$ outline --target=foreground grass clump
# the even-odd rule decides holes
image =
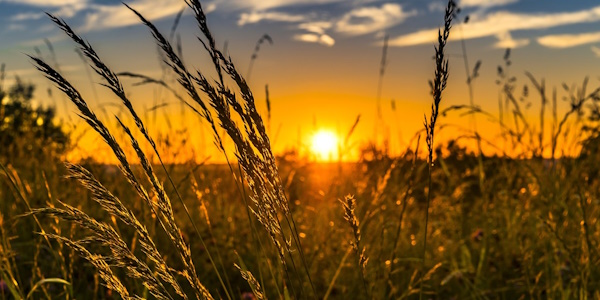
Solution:
[[[120,79],[88,43],[61,19],[49,14],[52,21],[72,39],[107,88],[121,101],[129,115],[115,118],[117,129],[100,119],[69,80],[40,58],[31,57],[36,67],[72,101],[82,119],[107,143],[118,162],[116,166],[85,162],[35,169],[16,164],[3,166],[1,186],[0,243],[0,298],[181,299],[293,299],[316,298],[331,299],[480,298],[485,299],[600,298],[598,201],[600,188],[598,158],[591,150],[595,139],[588,139],[580,157],[556,159],[559,138],[570,115],[582,113],[584,103],[598,104],[598,89],[587,95],[584,87],[572,99],[572,108],[560,122],[556,116],[548,144],[546,135],[535,131],[524,116],[515,114],[516,128],[509,128],[503,118],[499,117],[505,143],[523,152],[513,157],[472,154],[453,140],[444,149],[433,142],[439,117],[456,109],[486,115],[475,105],[443,109],[442,94],[450,72],[444,52],[456,6],[450,0],[436,50],[432,113],[425,121],[426,145],[420,146],[420,137],[399,157],[384,155],[376,148],[364,149],[359,163],[320,164],[298,159],[277,158],[271,151],[270,140],[250,89],[232,61],[217,48],[199,0],[185,1],[193,12],[203,38],[199,39],[214,65],[210,73],[192,71],[157,28],[134,9],[130,10],[147,26],[186,97],[179,98],[211,126],[214,141],[229,163],[222,165],[164,164],[160,146],[135,110]],[[520,110],[512,94],[511,79],[501,89],[515,112]],[[226,156],[225,141],[235,145],[235,159]],[[551,159],[540,158],[546,147],[551,146]],[[536,85],[545,102],[543,84]],[[535,137],[540,145],[526,144]],[[584,129],[582,124],[574,123],[571,128]],[[427,146],[425,157],[418,149]],[[472,138],[482,141],[476,131]]]

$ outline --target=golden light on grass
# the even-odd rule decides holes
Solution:
[[[316,132],[312,137],[311,142],[311,151],[314,156],[317,160],[322,161],[333,160],[337,156],[338,150],[338,138],[336,134],[329,130],[321,129]]]

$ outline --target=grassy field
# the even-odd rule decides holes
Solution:
[[[266,127],[256,108],[252,92],[232,61],[218,50],[199,1],[192,0],[188,3],[195,16],[205,49],[212,60],[215,82],[187,67],[177,51],[149,21],[138,15],[153,35],[181,89],[187,94],[179,99],[211,126],[211,135],[228,164],[206,164],[195,161],[179,164],[163,163],[164,141],[156,142],[133,107],[120,77],[105,65],[100,55],[62,20],[50,15],[51,20],[71,38],[105,85],[119,98],[127,114],[116,119],[117,127],[109,126],[92,111],[76,88],[52,66],[38,57],[30,57],[35,66],[66,95],[92,132],[102,138],[115,157],[116,165],[86,161],[63,163],[65,150],[48,144],[49,137],[35,130],[36,122],[4,142],[12,146],[0,152],[0,299],[308,299],[600,299],[599,163],[597,133],[599,90],[586,91],[587,81],[580,87],[564,88],[571,109],[559,117],[555,93],[531,76],[530,91],[543,101],[537,125],[524,115],[514,80],[499,69],[500,104],[509,115],[496,117],[472,105],[444,107],[442,95],[449,75],[445,47],[457,11],[453,0],[448,3],[435,54],[435,71],[431,82],[432,110],[425,118],[425,126],[402,155],[390,156],[381,145],[364,145],[357,162],[319,163],[291,152],[280,155],[273,154]],[[442,144],[435,141],[438,117],[459,111],[465,114],[465,123],[473,122],[470,115],[483,115],[495,121],[502,133],[495,141],[486,140],[474,130],[467,136],[456,136],[478,146],[467,149],[455,140]],[[484,156],[481,145],[494,146],[499,154]],[[235,147],[235,158],[227,154],[225,141]],[[2,120],[10,107],[2,100]],[[504,69],[510,65],[510,51],[506,53]],[[476,70],[469,77],[469,86],[476,75]]]

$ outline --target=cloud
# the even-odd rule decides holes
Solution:
[[[294,39],[300,41],[306,42],[317,43],[327,46],[331,47],[335,44],[335,40],[330,36],[326,34],[306,33],[304,34],[299,34],[294,36]]]
[[[360,35],[382,30],[396,25],[403,22],[406,18],[416,14],[416,11],[405,12],[400,4],[387,3],[379,7],[363,7],[352,10],[343,16],[336,24],[336,31],[352,35]]]
[[[271,9],[284,7],[316,5],[327,4],[347,1],[345,0],[220,0],[227,2],[227,7],[234,9],[248,9],[254,11],[265,11]]]
[[[329,21],[317,21],[315,22],[309,22],[298,25],[298,29],[304,30],[308,32],[303,34],[298,34],[294,36],[294,39],[298,41],[317,43],[330,47],[335,44],[335,39],[330,36],[325,31],[333,27],[333,23]]]
[[[518,2],[518,0],[461,0],[459,4],[459,7],[486,7],[503,6],[514,3]]]
[[[589,9],[572,12],[537,14],[516,13],[503,11],[489,14],[475,18],[468,23],[462,25],[462,36],[466,39],[471,39],[492,36],[497,36],[514,31],[543,29],[573,24],[596,22],[600,20],[600,5]],[[434,43],[437,40],[438,28],[425,29],[391,39],[389,44],[392,46],[407,46]],[[450,34],[450,40],[455,40],[460,38],[460,36]]]
[[[109,5],[96,3],[89,0],[0,0],[0,4],[4,2],[37,7],[51,7],[51,13],[62,18],[71,18],[82,11],[86,11],[84,31],[92,31],[112,28],[116,28],[140,23],[138,18],[122,4]],[[149,20],[155,20],[171,16],[177,14],[182,8],[186,7],[185,2],[178,0],[163,0],[159,1],[151,0],[133,0],[127,1],[129,5],[141,13]],[[32,12],[28,12],[12,16],[10,21],[22,21],[38,19],[44,16],[44,13]],[[215,10],[215,2],[213,1],[204,6],[207,13]]]
[[[11,21],[19,21],[36,20],[42,18],[45,14],[41,12],[37,13],[35,12],[28,12],[24,13],[20,13],[15,15],[10,18]]]
[[[537,42],[541,45],[552,48],[567,48],[587,44],[595,43],[600,41],[600,32],[596,32],[592,33],[570,34],[549,35],[537,38]]]
[[[600,58],[600,48],[596,46],[592,46],[591,49],[591,50],[596,56]]]
[[[531,40],[527,39],[519,39],[515,40],[509,32],[505,32],[497,35],[498,40],[499,41],[494,44],[494,47],[499,48],[509,48],[513,49],[525,46],[529,44]]]
[[[323,13],[318,13],[314,11],[302,14],[293,14],[280,11],[258,10],[242,13],[238,21],[238,25],[242,26],[267,21],[293,23],[297,23],[296,28],[304,32],[292,36],[294,40],[306,42],[317,43],[328,46],[334,46],[335,40],[327,31],[333,30],[333,31],[349,35],[360,35],[380,31],[398,24],[402,22],[408,17],[417,13],[414,11],[408,12],[404,11],[401,5],[391,3],[387,3],[380,6],[369,6],[357,7],[337,16],[324,16]],[[342,0],[266,0],[259,2],[250,0],[250,4],[255,3],[257,8],[270,7],[279,7],[288,5],[313,4],[321,4],[337,2]],[[363,5],[365,0],[361,0]],[[369,3],[373,0],[367,0]]]
[[[296,15],[279,12],[264,12],[255,11],[248,13],[242,13],[238,22],[238,26],[243,26],[247,24],[251,24],[258,23],[262,21],[267,21],[290,22],[300,22],[304,21],[308,18],[303,15]]]
[[[86,8],[87,4],[83,1],[76,2],[74,1],[66,1],[62,2],[56,1],[51,1],[45,2],[30,0],[26,0],[18,3],[34,6],[41,6],[46,5],[50,7],[47,10],[54,15],[64,18],[71,18],[78,12]],[[24,22],[38,20],[46,17],[45,13],[38,10],[35,11],[30,11],[13,15],[9,19],[12,23],[5,26],[7,31],[20,31],[27,29]],[[43,32],[38,29],[36,32]],[[60,6],[63,2],[65,6]],[[0,0],[0,3],[4,1]]]
[[[66,1],[58,0],[43,1],[37,0],[25,0],[21,1],[11,0],[0,0],[0,3],[5,2],[18,3],[24,5],[39,7],[49,7],[49,11],[54,15],[64,18],[70,18],[80,11],[88,7],[88,2],[80,0],[64,0]],[[24,21],[37,20],[45,17],[45,13],[39,10],[21,13],[20,13],[10,17],[11,21],[19,22]]]
[[[61,7],[56,11],[53,12],[53,14],[59,16],[63,18],[71,18],[76,15],[79,11],[86,9],[88,5],[84,3],[78,3],[76,4],[70,5],[66,5]]]
[[[90,8],[94,11],[87,15],[84,30],[92,31],[105,29],[122,27],[131,25],[140,24],[138,17],[123,5],[91,5]],[[133,1],[128,4],[143,15],[147,20],[157,20],[177,14],[184,6],[181,1],[175,0],[164,0],[160,1],[148,0]]]
[[[22,5],[26,5],[42,7],[61,7],[71,5],[77,5],[84,4],[88,1],[84,0],[0,0],[0,4],[2,2],[18,4]]]
[[[331,28],[334,24],[332,22],[324,21],[319,21],[315,22],[309,22],[301,24],[297,28],[302,29],[312,33],[323,34],[324,34],[326,30]]]
[[[210,13],[216,10],[217,8],[217,4],[214,0],[213,2],[205,3],[204,2],[202,3],[203,9],[205,13],[206,14]]]
[[[292,23],[298,23],[297,28],[305,32],[293,36],[293,39],[299,41],[312,43],[316,43],[330,47],[335,44],[335,39],[325,32],[334,26],[332,21],[310,21],[316,16],[313,14],[308,14],[304,15],[296,14],[290,14],[281,12],[265,11],[261,12],[255,11],[248,13],[242,13],[238,21],[238,25],[241,26],[248,24],[258,23],[264,21],[270,21]]]

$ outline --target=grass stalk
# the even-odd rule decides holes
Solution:
[[[365,276],[365,270],[369,259],[366,255],[366,249],[363,247],[361,247],[361,229],[360,223],[355,213],[356,205],[356,199],[353,197],[355,196],[347,195],[344,200],[340,200],[343,206],[344,218],[350,226],[353,232],[353,239],[351,242],[351,244],[356,256],[356,261],[360,276],[363,286],[366,298],[371,300],[372,296]]]
[[[444,18],[444,29],[439,31],[438,38],[438,45],[435,49],[435,58],[436,66],[434,79],[431,84],[433,97],[432,112],[428,121],[426,116],[424,123],[427,134],[426,138],[428,149],[428,188],[425,212],[425,222],[423,242],[421,274],[425,274],[426,266],[427,234],[428,232],[429,210],[431,200],[432,188],[432,170],[434,166],[433,156],[434,146],[435,127],[439,111],[439,107],[442,97],[442,93],[446,86],[448,77],[448,61],[445,57],[445,47],[448,40],[453,19],[455,16],[456,3],[452,0],[450,0],[447,5]],[[423,292],[423,280],[420,280],[419,297],[422,300]]]
[[[78,35],[62,20],[50,14],[48,14],[52,21],[76,43],[77,43],[81,52],[86,57],[93,63],[92,67],[97,74],[104,78],[106,82],[105,86],[109,88],[123,103],[134,120],[137,127],[151,146],[159,161],[169,181],[173,188],[176,195],[196,233],[203,246],[206,250],[208,256],[211,261],[228,299],[231,300],[230,289],[224,282],[211,254],[202,237],[199,230],[190,213],[168,171],[157,148],[155,141],[150,135],[143,122],[134,109],[132,104],[126,95],[125,91],[118,77],[100,58],[93,48]],[[224,272],[225,281],[230,282],[227,278],[226,272]],[[125,4],[128,8],[132,10],[137,14],[137,12]],[[221,262],[221,269],[224,271],[224,266]]]

